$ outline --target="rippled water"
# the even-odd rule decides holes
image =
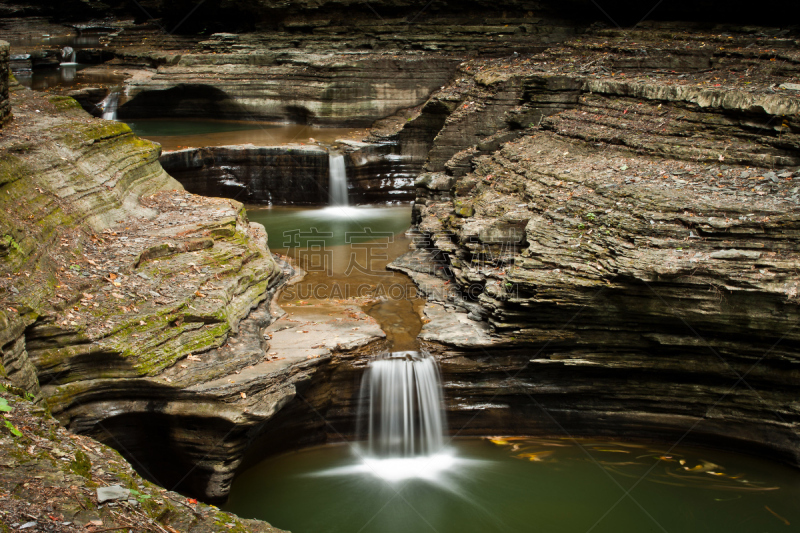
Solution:
[[[800,523],[800,471],[748,456],[691,448],[669,450],[669,446],[581,441],[521,438],[456,440],[446,453],[412,459],[362,460],[356,447],[341,445],[313,448],[273,457],[244,472],[235,480],[226,509],[246,518],[259,518],[295,533],[382,533],[545,532],[574,533],[709,532],[744,533],[794,531]]]

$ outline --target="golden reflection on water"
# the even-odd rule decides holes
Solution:
[[[506,448],[510,457],[537,462],[555,462],[568,459],[575,460],[575,449],[582,448],[586,461],[592,461],[602,468],[619,476],[640,479],[646,471],[646,480],[650,482],[685,487],[745,492],[777,490],[781,488],[759,480],[757,473],[748,474],[735,466],[730,468],[707,460],[698,454],[682,449],[680,453],[669,451],[669,447],[659,447],[647,444],[590,441],[581,439],[545,439],[530,437],[486,437],[495,445]]]

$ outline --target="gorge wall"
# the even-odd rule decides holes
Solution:
[[[0,268],[0,343],[2,375],[45,405],[66,427],[114,446],[147,477],[163,486],[213,499],[223,498],[242,453],[235,452],[248,428],[268,420],[292,395],[296,370],[289,375],[261,372],[256,382],[238,378],[242,368],[264,361],[266,342],[262,332],[272,319],[265,304],[286,274],[267,249],[264,227],[249,223],[240,202],[190,195],[158,165],[159,146],[135,137],[125,124],[89,118],[73,99],[45,96],[17,87],[11,95],[16,119],[2,130],[0,169]]]
[[[430,300],[421,339],[440,361],[453,434],[579,434],[681,441],[752,451],[798,465],[798,226],[798,95],[789,86],[800,68],[796,38],[776,30],[753,28],[684,32],[669,24],[624,31],[560,25],[521,13],[442,28],[434,17],[399,33],[395,22],[363,24],[358,32],[319,11],[312,18],[286,14],[278,31],[248,35],[182,36],[141,47],[157,28],[131,25],[112,36],[113,68],[131,68],[128,116],[154,116],[173,106],[179,116],[277,117],[313,123],[365,124],[382,117],[367,146],[353,146],[347,162],[356,197],[372,200],[391,190],[415,194],[414,221],[420,232],[417,249],[395,264],[415,278]],[[292,269],[268,251],[263,227],[249,223],[240,202],[189,194],[159,165],[159,147],[134,137],[125,125],[91,120],[71,99],[13,90],[15,120],[3,129],[0,175],[0,342],[4,375],[46,404],[67,427],[114,446],[159,484],[216,501],[224,498],[236,471],[266,453],[353,435],[357,381],[380,336],[366,333],[354,346],[325,348],[311,355],[269,355],[274,342],[265,329],[277,315],[266,303]],[[297,189],[323,194],[328,154],[307,148],[282,171],[287,154],[270,148],[183,149],[160,159],[191,190],[217,196],[227,179],[235,194],[298,202]],[[308,176],[309,189],[300,188],[297,175]]]
[[[355,19],[383,20],[397,18],[409,24],[437,17],[453,18],[468,13],[477,19],[522,14],[563,18],[575,21],[603,20],[610,25],[631,26],[647,18],[658,20],[697,20],[717,23],[726,22],[778,25],[787,6],[781,0],[767,0],[754,11],[752,4],[737,0],[729,2],[723,10],[714,0],[681,0],[655,5],[642,5],[634,0],[622,0],[602,5],[588,0],[505,0],[499,1],[473,0],[456,2],[446,0],[428,4],[404,0],[376,0],[367,5],[357,0],[272,2],[230,1],[218,4],[198,6],[189,0],[174,1],[152,0],[143,1],[140,8],[123,1],[103,1],[68,0],[55,5],[45,0],[28,0],[24,3],[4,2],[2,13],[19,16],[57,15],[65,20],[84,20],[104,17],[111,13],[118,17],[133,16],[143,19],[147,16],[163,19],[165,26],[188,32],[205,31],[251,31],[257,29],[277,29],[288,26],[310,29],[329,24],[331,20],[344,24]]]
[[[458,62],[457,58],[419,56],[396,59],[361,53],[344,54],[327,52],[314,57],[305,52],[264,51],[267,45],[258,42],[240,46],[223,35],[218,41],[224,52],[211,47],[212,53],[186,54],[174,57],[175,64],[161,66],[149,77],[126,85],[127,100],[119,109],[119,119],[154,117],[207,117],[252,120],[290,121],[303,124],[363,127],[400,109],[414,106],[425,100],[433,89],[446,83]]]
[[[800,365],[797,235],[800,228],[798,92],[786,85],[800,68],[796,42],[789,40],[777,45],[740,35],[703,35],[695,45],[673,33],[669,41],[648,42],[648,34],[604,31],[598,38],[573,41],[523,60],[466,62],[451,83],[422,107],[422,123],[445,123],[436,134],[417,188],[415,219],[421,233],[418,250],[395,262],[395,267],[409,273],[436,304],[426,307],[427,322],[421,335],[440,358],[451,424],[461,434],[485,434],[500,426],[519,433],[636,436],[740,449],[800,464],[796,387]]]

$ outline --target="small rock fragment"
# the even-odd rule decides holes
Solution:
[[[107,487],[100,487],[96,489],[97,495],[98,503],[102,503],[111,500],[128,499],[130,494],[130,490],[119,485],[111,485]]]

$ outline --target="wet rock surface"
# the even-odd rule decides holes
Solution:
[[[196,194],[234,198],[242,202],[257,204],[300,205],[318,205],[327,203],[329,196],[329,153],[321,148],[296,145],[268,147],[257,147],[249,145],[183,149],[165,153],[161,156],[160,161],[165,170],[178,180],[190,191]]]

